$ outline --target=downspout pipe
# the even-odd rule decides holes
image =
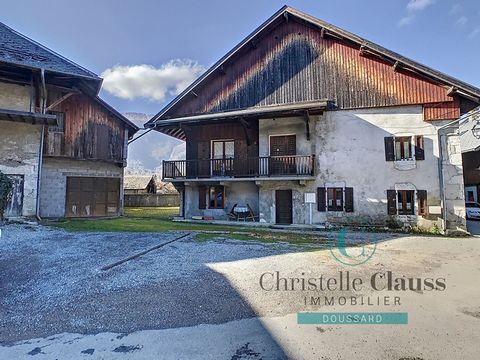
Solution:
[[[36,216],[37,220],[42,221],[40,214],[40,203],[41,183],[41,179],[43,163],[43,153],[44,143],[45,129],[45,125],[42,125],[38,161],[37,185],[36,202]],[[46,91],[45,74],[45,70],[41,68],[41,76],[42,88],[41,111],[42,114],[45,114],[46,110]]]

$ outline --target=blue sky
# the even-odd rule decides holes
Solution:
[[[2,6],[1,21],[93,71],[108,76],[105,85],[110,91],[103,90],[101,96],[122,112],[132,111],[150,114],[156,113],[182,88],[223,55],[283,5],[285,1],[247,0],[231,2],[214,0],[136,1],[88,0],[73,2],[53,0],[6,1]],[[466,1],[444,0],[394,0],[292,1],[287,4],[359,35],[420,62],[480,87],[480,73],[478,65],[480,57],[480,2],[473,0]]]

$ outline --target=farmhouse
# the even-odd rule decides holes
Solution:
[[[200,216],[225,220],[236,206],[249,206],[259,221],[275,224],[316,224],[337,223],[398,224],[456,230],[465,230],[465,211],[461,153],[457,125],[449,123],[479,105],[480,90],[463,82],[413,61],[353,34],[289,7],[283,7],[214,65],[148,122],[145,126],[186,141],[186,160],[164,161],[163,178],[174,183],[183,196],[181,212],[184,217]]]
[[[88,216],[119,215],[122,210],[123,169],[126,165],[128,139],[139,129],[97,96],[103,80],[98,76],[5,25],[0,22],[0,170],[13,178],[15,186],[13,198],[5,214],[10,217],[33,216],[41,217]]]
[[[468,113],[464,121],[460,122],[460,129],[462,153],[463,161],[464,173],[465,193],[466,201],[473,202],[480,202],[480,107]]]

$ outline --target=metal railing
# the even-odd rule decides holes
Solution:
[[[295,155],[293,156],[279,156],[240,158],[210,159],[181,160],[171,161],[163,161],[163,179],[184,179],[207,178],[254,177],[287,176],[314,176],[314,155],[305,156],[303,155]]]

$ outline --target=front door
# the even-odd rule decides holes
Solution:
[[[23,207],[24,185],[24,179],[23,175],[7,175],[12,180],[13,184],[12,195],[10,200],[5,210],[5,217],[18,217],[22,216],[23,212]]]
[[[292,190],[276,190],[275,196],[276,216],[276,224],[292,224]]]
[[[270,136],[270,175],[287,175],[296,173],[295,159],[296,151],[296,135],[284,135],[280,136]]]

